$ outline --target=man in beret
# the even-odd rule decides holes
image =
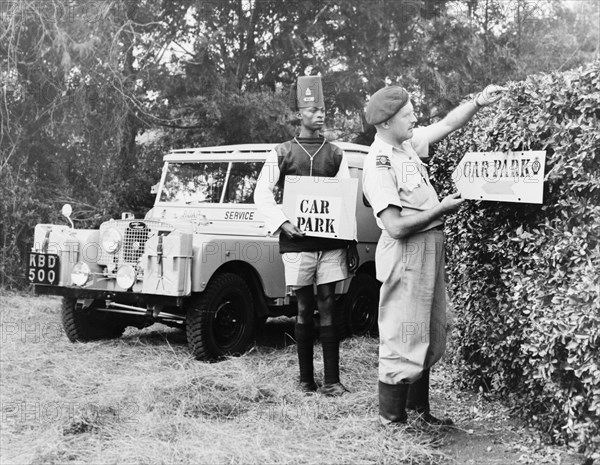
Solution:
[[[459,209],[463,201],[458,193],[448,195],[440,202],[436,192],[430,182],[427,168],[422,159],[428,158],[429,144],[437,142],[450,133],[466,125],[480,108],[494,103],[501,98],[504,88],[491,85],[472,100],[454,109],[442,120],[426,127],[415,128],[416,119],[408,92],[400,86],[385,87],[372,95],[366,108],[366,121],[376,128],[377,134],[364,163],[363,176],[363,191],[372,208],[378,225],[382,230],[376,252],[376,278],[382,282],[379,310],[379,417],[382,424],[405,423],[407,419],[406,409],[415,410],[420,420],[432,425],[452,425],[451,419],[439,419],[431,414],[429,400],[429,370],[442,356],[446,343],[446,304],[445,293],[443,217]]]
[[[314,378],[313,359],[313,345],[315,337],[313,318],[315,302],[320,314],[320,338],[323,351],[324,381],[319,391],[326,396],[339,396],[348,391],[339,379],[339,343],[338,334],[333,324],[333,316],[335,305],[335,289],[337,282],[346,279],[358,266],[358,255],[355,241],[307,236],[288,219],[275,199],[275,188],[283,188],[286,175],[350,178],[349,168],[342,150],[337,146],[328,142],[319,132],[324,127],[325,110],[321,79],[319,76],[304,76],[299,78],[291,93],[291,105],[301,123],[300,134],[291,140],[278,145],[268,156],[258,179],[254,195],[255,202],[264,219],[269,234],[279,231],[279,250],[283,257],[286,285],[294,290],[297,299],[298,311],[295,333],[300,373],[299,388],[307,393],[319,390]],[[313,284],[316,284],[317,294],[315,299]]]

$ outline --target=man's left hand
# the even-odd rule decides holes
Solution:
[[[509,89],[505,87],[493,85],[488,85],[485,89],[476,96],[475,101],[476,104],[481,107],[490,105],[496,102],[502,98],[504,92]]]
[[[357,270],[359,262],[359,258],[356,244],[352,243],[347,250],[347,261],[348,269],[352,274]]]

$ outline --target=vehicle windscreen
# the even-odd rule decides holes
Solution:
[[[167,202],[191,204],[200,203],[228,203],[247,204],[252,203],[257,180],[263,165],[263,161],[234,162],[185,162],[168,164],[164,184],[160,193],[160,202]],[[279,202],[281,195],[276,192]]]

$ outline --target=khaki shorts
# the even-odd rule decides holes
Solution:
[[[340,281],[348,278],[349,274],[347,263],[347,258],[346,249],[334,249],[334,250],[311,252],[290,252],[282,254],[285,271],[285,277],[286,285],[292,287],[297,288],[302,287],[316,283],[317,285]]]

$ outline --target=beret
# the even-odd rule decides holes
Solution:
[[[386,121],[396,114],[402,107],[408,103],[409,99],[409,94],[403,87],[397,86],[389,86],[379,90],[372,95],[365,110],[366,120],[368,124],[375,125]]]

